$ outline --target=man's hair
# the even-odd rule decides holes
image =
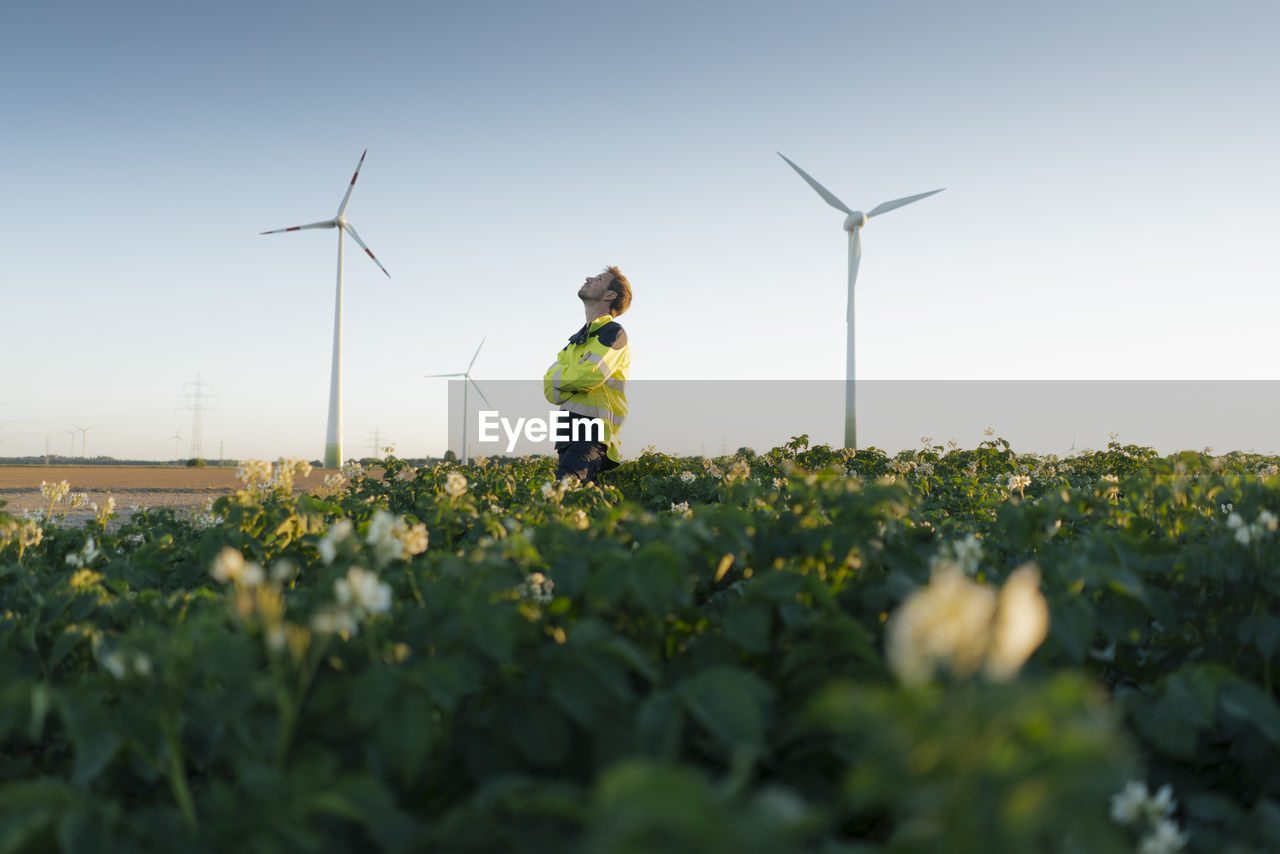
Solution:
[[[613,282],[608,286],[608,290],[613,290],[617,295],[610,305],[610,312],[613,317],[619,316],[626,312],[632,300],[632,291],[628,280],[620,271],[617,266],[608,266],[604,271],[613,274]]]

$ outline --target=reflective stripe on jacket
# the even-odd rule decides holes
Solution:
[[[625,422],[628,411],[625,389],[630,360],[630,351],[625,330],[607,314],[596,318],[578,330],[544,375],[544,394],[547,400],[565,411],[590,418],[600,418],[604,426],[603,442],[607,445],[607,455],[614,464],[620,462],[618,432]]]

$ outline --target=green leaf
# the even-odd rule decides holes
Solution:
[[[121,745],[120,735],[112,729],[100,704],[87,697],[73,697],[61,691],[54,694],[60,717],[67,729],[74,748],[74,757],[71,773],[71,780],[79,785],[85,785],[94,779],[111,762]]]
[[[1272,744],[1280,744],[1280,711],[1273,699],[1255,685],[1233,674],[1226,674],[1220,688],[1219,700],[1223,713],[1244,722],[1253,723]]]
[[[727,637],[748,652],[755,654],[764,654],[770,650],[770,634],[772,615],[770,605],[763,603],[755,603],[736,608],[723,616],[721,622]]]
[[[651,758],[667,761],[674,761],[679,754],[683,733],[683,714],[679,703],[669,694],[659,693],[651,696],[641,705],[636,719],[635,742],[638,751]]]
[[[61,634],[55,642],[48,659],[47,665],[50,670],[55,669],[62,660],[84,639],[84,635],[77,629],[70,628]]]
[[[1280,617],[1267,615],[1257,618],[1255,626],[1255,631],[1254,644],[1264,657],[1271,658],[1280,647]]]
[[[753,675],[736,668],[714,667],[687,678],[676,686],[675,693],[686,711],[724,746],[730,749],[743,745],[762,751],[764,747],[764,704],[769,694],[769,688]]]

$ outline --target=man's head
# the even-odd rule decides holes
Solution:
[[[620,316],[628,309],[632,296],[629,282],[616,266],[609,266],[596,276],[587,278],[577,294],[584,303],[601,302],[604,308],[614,317]]]

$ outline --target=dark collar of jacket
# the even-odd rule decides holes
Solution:
[[[594,326],[602,326],[613,321],[612,315],[602,315],[585,324],[572,336],[568,340],[571,345],[579,346],[586,343],[590,336]],[[603,319],[604,323],[600,323]]]

